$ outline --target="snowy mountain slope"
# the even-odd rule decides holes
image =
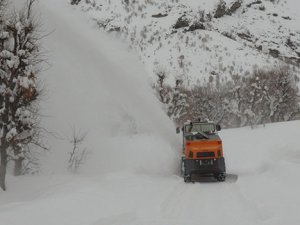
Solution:
[[[300,7],[299,2],[295,0],[281,1],[264,1],[244,0],[236,10],[218,18],[214,18],[218,0],[210,1],[205,0],[197,1],[166,1],[122,1],[121,5],[119,1],[103,0],[95,0],[91,1],[81,1],[78,6],[89,15],[98,27],[109,32],[116,32],[129,42],[132,47],[137,50],[151,77],[155,79],[153,73],[160,68],[168,71],[170,83],[174,82],[174,78],[184,79],[188,84],[193,84],[198,81],[208,80],[210,76],[225,81],[233,74],[248,74],[256,68],[270,67],[284,61],[299,68],[300,58],[300,40],[299,13],[296,9]],[[225,7],[227,11],[237,1],[227,0]],[[182,21],[177,28],[174,27],[181,17]]]
[[[76,176],[65,173],[67,156],[70,146],[62,140],[54,139],[48,142],[53,149],[45,159],[43,171],[40,176],[29,176],[18,178],[7,176],[8,192],[0,192],[0,225],[59,225],[177,225],[182,224],[197,225],[201,223],[208,225],[228,224],[263,225],[299,224],[298,207],[300,203],[299,188],[300,151],[298,142],[300,121],[296,121],[269,125],[252,130],[248,128],[225,130],[220,133],[223,140],[228,172],[238,174],[240,179],[235,183],[207,183],[185,184],[178,173],[181,136],[175,136],[174,128],[151,93],[141,67],[135,57],[120,50],[122,46],[95,30],[91,29],[88,22],[77,13],[69,9],[67,3],[57,0],[41,2],[39,8],[49,29],[54,27],[56,31],[44,40],[44,46],[49,52],[49,61],[53,65],[44,72],[46,85],[48,90],[48,100],[43,105],[43,114],[48,115],[44,120],[44,126],[65,138],[70,135],[72,125],[89,132],[85,143],[92,153],[82,168],[82,172]]]

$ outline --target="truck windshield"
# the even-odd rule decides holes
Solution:
[[[185,132],[194,133],[199,133],[197,132],[204,133],[214,133],[215,131],[215,125],[213,124],[207,124],[195,123],[191,123],[193,124],[189,124],[185,126]]]

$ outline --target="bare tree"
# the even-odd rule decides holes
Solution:
[[[157,72],[156,70],[157,82],[155,85],[156,90],[159,95],[159,100],[164,104],[168,104],[170,101],[170,96],[171,88],[170,86],[166,84],[167,73],[163,69],[159,69]]]
[[[161,73],[157,74],[158,78],[157,90],[161,101],[164,105],[168,116],[177,123],[181,123],[188,119],[208,119],[222,124],[223,127],[237,127],[250,125],[253,129],[257,125],[273,122],[288,121],[300,118],[300,97],[297,85],[298,78],[287,66],[280,66],[266,70],[257,70],[248,76],[233,75],[231,80],[225,83],[221,83],[211,80],[208,82],[200,85],[196,85],[190,89],[184,88],[179,85],[179,80],[174,88],[165,84],[165,74]]]
[[[197,86],[192,89],[193,104],[192,106],[193,114],[193,118],[191,119],[199,119],[204,120],[208,119],[214,121],[218,123],[221,122],[225,114],[225,108],[224,102],[225,96],[224,94],[225,92],[222,87],[216,88],[215,84],[209,83],[204,86]]]
[[[0,0],[0,18],[3,18],[4,16],[4,11],[7,7],[8,1],[6,0]]]
[[[68,162],[68,166],[69,170],[75,173],[79,171],[78,170],[81,164],[83,164],[88,152],[86,148],[82,148],[81,146],[83,143],[86,137],[87,133],[83,133],[79,131],[77,131],[74,127],[73,131],[73,135],[71,140],[70,141],[71,145],[72,143],[72,149],[70,153],[69,151],[70,156]]]
[[[182,121],[182,120],[185,116],[186,115],[188,110],[186,109],[189,107],[188,98],[190,92],[183,87],[182,84],[182,80],[177,79],[175,82],[175,86],[170,92],[170,100],[168,105],[168,109],[167,113],[170,118],[174,120],[177,124],[181,124],[186,121]]]
[[[266,106],[267,110],[266,111],[266,117],[269,117],[270,122],[275,122],[293,120],[295,115],[297,115],[299,110],[299,102],[300,100],[298,95],[299,91],[296,84],[297,80],[295,76],[289,68],[285,66],[281,66],[271,71],[259,71],[260,76],[264,78],[267,87],[266,94],[267,99]]]

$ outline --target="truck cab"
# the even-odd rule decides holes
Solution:
[[[225,162],[223,154],[222,141],[218,134],[221,129],[220,125],[216,124],[213,122],[202,122],[198,121],[190,122],[190,121],[185,123],[181,130],[182,130],[183,140],[183,153],[181,161],[181,171],[185,182],[189,182],[193,180],[192,177],[196,174],[206,176],[212,176],[219,181],[225,181],[226,173],[225,166]],[[177,129],[177,133],[181,131]]]

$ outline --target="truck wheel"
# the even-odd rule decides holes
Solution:
[[[185,176],[185,165],[183,157],[181,160],[181,175],[184,176]]]
[[[215,178],[218,180],[216,181],[223,182],[224,182],[226,178],[225,174],[223,173],[219,173],[215,175]]]
[[[188,176],[184,176],[184,182],[186,183],[190,183],[191,181],[191,176],[187,175]]]

